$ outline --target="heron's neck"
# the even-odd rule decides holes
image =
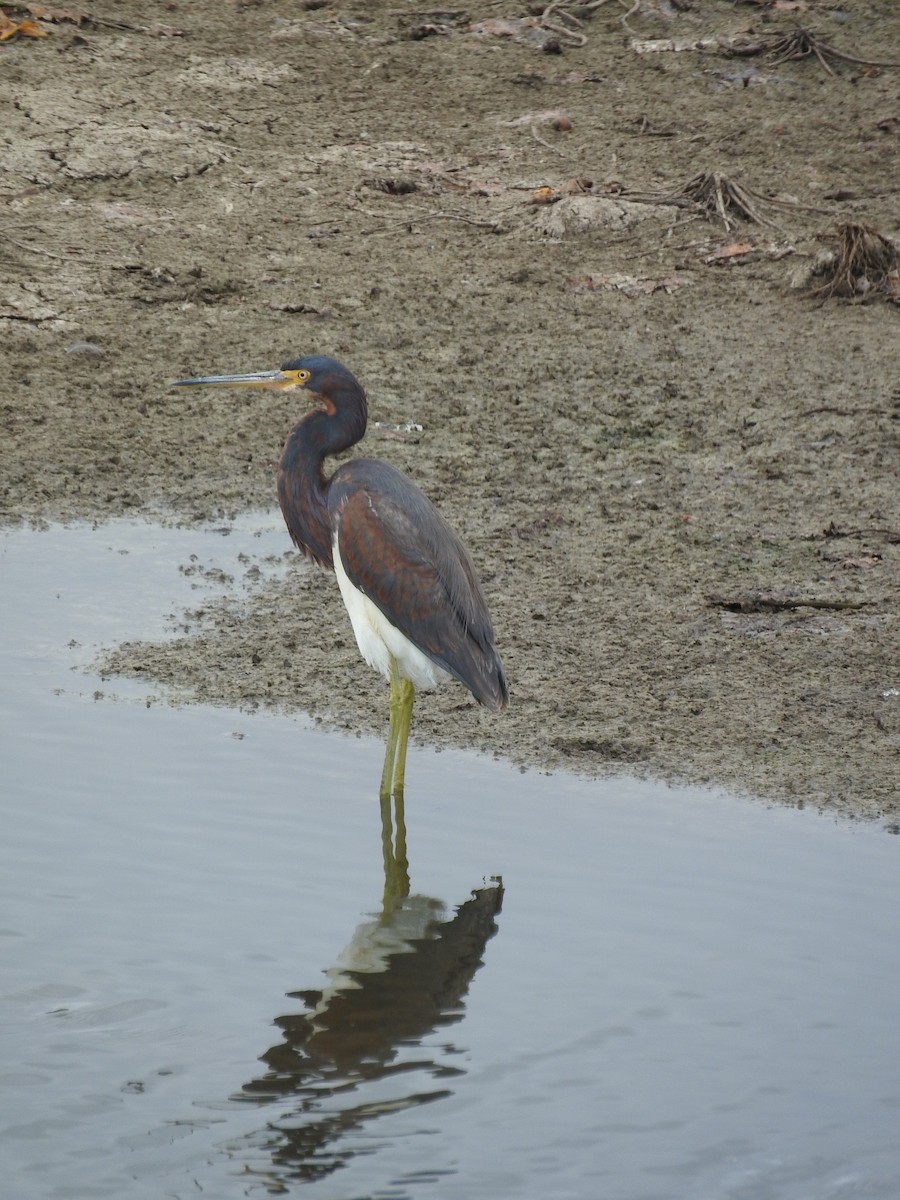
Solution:
[[[358,442],[366,430],[366,402],[360,388],[361,402],[349,408],[333,408],[329,411],[312,410],[294,428],[288,438],[282,453],[278,470],[278,495],[283,515],[293,541],[307,556],[322,566],[333,568],[332,535],[327,502],[329,480],[324,471],[324,460],[329,455],[339,453]]]

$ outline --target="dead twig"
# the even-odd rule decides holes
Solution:
[[[881,538],[890,544],[900,544],[900,531],[880,528],[866,528],[843,530],[836,526],[833,519],[826,528],[819,534],[810,535],[806,540],[812,541],[821,538],[828,539],[851,539],[876,537]]]
[[[778,597],[761,593],[747,593],[742,595],[727,597],[719,595],[708,595],[707,606],[745,614],[791,611],[801,608],[842,611],[864,608],[868,602],[836,600],[825,600],[814,598],[798,598]]]
[[[829,414],[847,417],[863,415],[884,416],[894,416],[894,411],[892,410],[863,406],[857,407],[846,407],[831,405],[822,405],[801,411],[798,416],[802,418],[823,414]]]
[[[551,0],[537,15],[540,27],[565,39],[575,46],[581,47],[587,44],[587,37],[579,31],[583,28],[584,22],[572,14],[565,6],[568,0]],[[551,20],[551,15],[559,19]],[[604,4],[606,0],[599,0]],[[591,8],[599,6],[595,4]]]
[[[564,155],[564,151],[553,145],[540,136],[535,125],[532,123],[530,126],[530,131],[532,136],[537,143],[547,149],[559,155]]]
[[[623,27],[634,37],[638,36],[636,32],[629,23],[629,18],[636,14],[641,9],[641,0],[635,0],[628,11],[620,17],[620,21]],[[620,0],[623,4],[628,2],[628,0]]]
[[[579,5],[580,16],[576,16],[568,10],[567,6],[570,0],[551,0],[537,14],[545,27],[558,30],[558,27],[548,21],[551,15],[558,17],[560,21],[564,22],[576,29],[583,29],[585,22],[584,18],[590,19],[596,10],[606,4],[609,0],[593,0],[589,3]]]
[[[0,237],[11,245],[23,251],[40,255],[59,261],[72,261],[66,257],[34,245],[16,240],[4,232],[0,230]]]
[[[73,24],[77,26],[90,25],[138,33],[148,33],[148,28],[135,26],[111,19],[101,18],[82,10],[72,7],[61,8],[51,7],[28,0],[3,0],[1,8],[20,13],[28,13],[30,17],[54,24],[63,23]]]
[[[365,236],[392,232],[404,226],[410,227],[429,221],[441,220],[456,221],[476,227],[487,229],[495,233],[505,232],[503,220],[474,218],[462,213],[456,213],[440,210],[411,210],[404,216],[361,231]],[[351,205],[355,211],[374,217],[378,214]]]

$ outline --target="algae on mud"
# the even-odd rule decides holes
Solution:
[[[855,220],[896,238],[897,72],[842,63],[829,75],[814,58],[777,64],[682,51],[637,54],[615,8],[596,10],[581,48],[564,40],[558,54],[454,25],[423,39],[407,36],[418,4],[356,1],[314,10],[279,1],[266,6],[194,4],[171,10],[172,28],[146,25],[146,5],[97,3],[82,27],[55,24],[41,41],[12,40],[0,49],[16,99],[3,135],[4,206],[2,518],[8,522],[100,518],[126,512],[188,522],[274,504],[273,465],[296,413],[293,397],[185,396],[167,388],[180,375],[265,368],[304,351],[344,359],[368,390],[373,424],[363,450],[397,463],[434,499],[470,545],[485,583],[511,685],[510,712],[492,720],[453,688],[417,706],[416,738],[483,747],[525,763],[705,780],[766,797],[866,816],[896,815],[900,804],[900,498],[896,304],[812,303],[788,283],[838,221]],[[382,731],[383,689],[360,660],[333,581],[301,565],[242,609],[223,604],[179,642],[113,649],[107,669],[146,672],[208,700],[305,708],[347,727]],[[777,229],[740,222],[741,253],[716,216],[603,201],[625,190],[670,193],[701,172],[720,172],[779,202]],[[888,0],[815,14],[822,40],[863,59],[900,40],[900,10]],[[713,0],[665,19],[690,38],[789,19]],[[732,613],[708,600],[754,593],[859,606]],[[572,214],[552,224],[532,193],[548,186]],[[645,5],[628,23],[655,37],[663,10]],[[497,6],[477,3],[468,13],[473,28]],[[588,181],[587,194],[570,197],[569,181]]]

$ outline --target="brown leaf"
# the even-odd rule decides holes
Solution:
[[[18,22],[12,21],[7,15],[0,12],[0,42],[7,41],[18,35],[34,38],[42,38],[48,36],[47,32],[39,27],[36,21],[29,19]]]
[[[585,178],[573,178],[564,181],[556,187],[542,186],[532,191],[532,203],[541,205],[550,204],[564,196],[582,194],[590,191],[593,186],[593,181]]]
[[[738,240],[722,244],[706,257],[705,261],[712,264],[729,261],[747,254],[755,248],[754,243],[749,240]]]

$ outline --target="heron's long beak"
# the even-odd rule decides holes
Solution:
[[[244,374],[199,377],[179,380],[174,382],[173,386],[192,385],[199,385],[267,388],[280,390],[298,386],[298,381],[295,374],[275,369],[267,371]]]

